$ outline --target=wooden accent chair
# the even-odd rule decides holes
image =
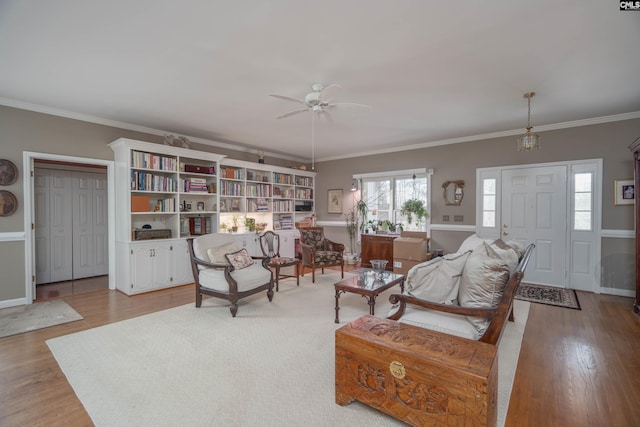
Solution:
[[[263,255],[269,258],[268,266],[274,268],[276,273],[275,276],[276,291],[279,291],[279,278],[296,277],[297,286],[299,286],[299,267],[300,261],[296,258],[282,257],[280,254],[280,236],[276,233],[272,231],[265,231],[259,238],[261,248]],[[288,267],[290,266],[295,266],[295,276],[291,275],[281,274],[280,269],[283,267]]]
[[[344,278],[344,261],[343,256],[345,245],[331,241],[324,237],[323,227],[309,227],[300,229],[300,245],[302,250],[301,259],[303,267],[310,267],[312,270],[312,283],[315,283],[315,269],[320,267],[323,275],[324,273],[324,268],[331,266],[340,266],[342,278]]]
[[[227,256],[246,250],[239,251],[234,236],[220,233],[215,233],[187,239],[195,283],[196,297],[195,305],[200,308],[203,295],[226,299],[231,303],[230,310],[233,317],[235,317],[238,309],[238,301],[243,298],[266,290],[269,302],[273,297],[273,274],[268,265],[269,257],[249,257],[255,262],[235,268],[229,261]]]

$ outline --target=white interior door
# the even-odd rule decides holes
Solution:
[[[73,221],[74,225],[73,232],[73,278],[78,279],[93,276],[93,260],[94,256],[93,233],[93,179],[92,174],[77,172],[73,172],[72,176],[73,188]]]
[[[567,166],[546,166],[520,169],[507,169],[502,171],[502,210],[501,215],[503,223],[501,233],[504,241],[516,239],[526,243],[535,243],[536,247],[525,274],[525,282],[562,287],[566,287],[567,194]]]
[[[108,198],[107,177],[105,173],[94,174],[93,199],[93,232],[94,252],[93,275],[107,275],[109,267],[108,254],[109,239],[108,230]]]
[[[74,243],[73,250],[73,278],[77,279],[108,274],[108,253],[107,200],[106,175],[101,173],[81,172],[72,172],[74,190],[73,195],[73,214],[74,230],[73,239]]]
[[[36,284],[48,283],[51,282],[50,264],[50,224],[49,201],[49,171],[45,169],[35,169],[34,178],[34,224],[35,260]]]
[[[50,254],[51,258],[50,275],[51,282],[71,280],[73,277],[73,271],[72,252],[73,248],[72,235],[72,194],[71,175],[66,171],[50,170]]]

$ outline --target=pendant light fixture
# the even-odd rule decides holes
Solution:
[[[518,151],[530,151],[534,149],[540,149],[540,139],[538,135],[534,133],[530,133],[532,128],[530,119],[531,113],[531,98],[535,97],[535,92],[529,92],[525,93],[523,97],[528,100],[528,118],[526,131],[524,134],[517,138],[517,147]]]

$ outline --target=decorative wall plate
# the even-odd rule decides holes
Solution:
[[[18,171],[14,163],[6,159],[0,159],[0,184],[5,186],[13,184],[17,179],[18,175]]]
[[[0,190],[0,216],[9,216],[16,212],[18,207],[18,203],[17,199],[14,194],[8,191],[4,190]]]

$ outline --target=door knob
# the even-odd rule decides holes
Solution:
[[[509,233],[505,231],[504,230],[502,234],[505,236],[509,234]]]
[[[509,226],[507,224],[503,224],[503,228],[507,228]]]

